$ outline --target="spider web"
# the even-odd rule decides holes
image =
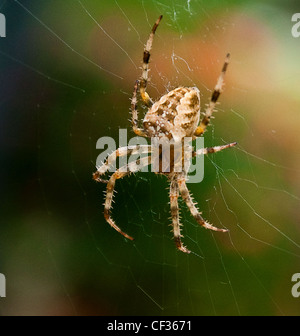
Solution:
[[[9,294],[1,303],[0,310],[3,315],[53,314],[64,315],[299,315],[299,301],[291,295],[291,276],[299,271],[300,244],[299,219],[299,158],[297,154],[299,125],[299,67],[298,63],[299,43],[290,34],[292,14],[298,10],[282,1],[272,5],[260,2],[205,2],[197,0],[177,1],[102,1],[78,0],[42,2],[17,0],[0,2],[0,12],[5,14],[7,23],[7,37],[1,39],[2,96],[1,103],[2,197],[1,272],[8,278]],[[200,89],[202,112],[220,72],[226,53],[230,51],[232,56],[226,77],[226,86],[211,125],[205,135],[205,147],[237,141],[239,146],[205,158],[204,180],[199,184],[188,185],[204,217],[216,226],[229,228],[229,234],[211,232],[200,228],[180,200],[183,242],[193,253],[186,255],[177,251],[172,240],[167,179],[147,173],[136,174],[117,182],[112,214],[117,224],[126,232],[135,238],[134,242],[128,241],[111,229],[103,217],[103,194],[106,185],[96,184],[91,178],[97,157],[96,142],[102,135],[118,139],[119,128],[130,129],[128,121],[130,101],[134,82],[140,75],[142,51],[152,26],[159,14],[165,15],[156,34],[151,58],[149,92],[155,99],[177,86],[196,86]],[[140,116],[146,111],[139,107]]]

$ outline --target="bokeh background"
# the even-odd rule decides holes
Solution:
[[[0,314],[5,315],[300,315],[300,299],[292,296],[292,274],[300,272],[300,226],[299,222],[300,188],[299,150],[300,146],[300,39],[292,36],[292,15],[300,11],[298,1],[220,1],[180,0],[50,1],[9,1],[1,0],[0,11],[6,16],[7,37],[0,39],[0,119],[1,181],[0,272],[6,275],[7,298],[0,298]],[[226,86],[212,124],[205,136],[205,146],[212,146],[237,141],[240,146],[205,159],[204,181],[189,186],[205,218],[219,227],[225,226],[230,230],[229,234],[210,232],[198,227],[183,204],[181,213],[185,243],[194,253],[186,255],[175,250],[169,223],[168,184],[165,178],[143,172],[117,182],[113,216],[119,226],[135,238],[135,242],[127,241],[113,230],[103,219],[103,192],[105,187],[91,179],[100,150],[95,147],[99,137],[110,136],[117,140],[119,128],[130,128],[128,120],[134,81],[139,78],[143,47],[153,24],[160,14],[165,15],[155,38],[151,62],[149,93],[155,99],[177,86],[196,86],[201,90],[202,110],[216,82],[226,53],[230,52],[232,56],[226,79]]]

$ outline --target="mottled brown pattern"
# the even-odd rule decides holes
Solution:
[[[144,129],[148,137],[156,137],[160,138],[166,136],[170,139],[180,140],[180,138],[192,136],[198,124],[200,115],[200,101],[199,90],[196,88],[180,87],[173,90],[159,99],[159,101],[155,102],[149,110],[146,115],[143,122]]]

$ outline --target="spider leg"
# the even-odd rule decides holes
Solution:
[[[183,244],[181,240],[182,234],[181,236],[180,229],[180,225],[178,201],[179,194],[179,190],[177,181],[174,177],[171,182],[170,187],[170,204],[172,221],[174,238],[175,243],[177,248],[181,251],[186,253],[190,253],[190,252]]]
[[[178,179],[178,184],[181,196],[187,205],[192,215],[200,225],[207,229],[209,229],[215,231],[225,232],[229,231],[227,229],[223,229],[217,228],[212,225],[203,219],[203,218],[195,205],[195,204],[192,198],[186,185],[185,178],[186,177],[182,177]]]
[[[97,182],[108,183],[108,180],[105,180],[101,178],[102,175],[109,171],[109,170],[116,161],[118,157],[128,155],[151,153],[151,146],[149,145],[136,145],[132,146],[129,146],[121,147],[116,150],[108,156],[106,160],[101,166],[97,167],[97,171],[93,174],[93,179],[97,181]]]
[[[224,83],[224,79],[225,75],[229,62],[230,55],[229,52],[226,56],[224,64],[216,85],[213,92],[209,103],[204,114],[204,116],[196,130],[194,134],[195,136],[199,136],[203,134],[205,131],[210,121],[213,112],[217,101],[223,89]]]
[[[131,120],[132,126],[134,133],[138,135],[138,136],[142,136],[146,137],[147,136],[143,129],[139,128],[138,125],[138,113],[136,105],[137,105],[137,91],[139,82],[138,79],[135,83],[133,95],[131,102],[131,108],[132,118]]]
[[[150,53],[152,46],[154,35],[157,28],[162,18],[162,15],[160,15],[153,27],[144,49],[143,57],[142,74],[140,86],[140,94],[143,101],[148,107],[152,105],[152,101],[146,91],[146,89],[148,81],[149,61],[150,57]]]
[[[117,179],[121,179],[125,176],[135,172],[148,165],[151,163],[151,155],[132,162],[122,167],[112,174],[107,184],[106,195],[104,206],[104,217],[107,222],[117,231],[125,237],[133,241],[133,238],[124,232],[119,228],[111,217],[110,212],[112,205],[113,194],[115,185]]]
[[[196,151],[193,151],[192,154],[193,157],[200,155],[203,155],[215,153],[225,149],[233,147],[237,145],[237,142],[233,142],[225,145],[217,146],[212,147],[202,148]]]

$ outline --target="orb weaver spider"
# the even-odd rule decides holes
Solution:
[[[184,137],[190,137],[194,139],[203,135],[209,124],[217,101],[223,89],[225,75],[229,62],[229,54],[226,55],[225,62],[202,119],[200,121],[200,97],[199,90],[195,87],[179,87],[162,96],[158,101],[153,102],[146,90],[147,89],[150,54],[155,33],[158,26],[162,18],[162,14],[154,24],[144,49],[143,55],[142,74],[141,79],[136,81],[134,87],[133,96],[131,102],[131,111],[132,115],[131,122],[134,133],[139,136],[150,138],[165,138],[172,140],[176,143],[183,143]],[[149,154],[154,150],[150,145],[138,145],[132,146],[121,147],[111,154],[101,166],[97,167],[97,171],[92,175],[95,181],[107,183],[105,203],[104,204],[104,216],[107,222],[116,230],[126,238],[133,240],[133,238],[119,228],[111,217],[110,212],[116,180],[120,179],[151,163],[151,156],[140,158],[138,168],[135,162],[131,162],[121,169],[117,169],[111,176],[109,180],[103,180],[102,177],[110,168],[112,163],[120,156],[139,154]],[[174,171],[174,162],[170,162],[170,172],[161,171],[158,173],[167,176],[170,182],[170,203],[174,240],[177,248],[181,251],[187,253],[191,253],[182,243],[180,225],[178,199],[180,194],[185,202],[195,220],[204,228],[216,231],[225,232],[229,230],[218,228],[209,223],[203,218],[196,205],[187,187],[186,183],[188,171],[188,167],[181,172]],[[206,148],[191,152],[193,156],[215,153],[234,146],[238,143],[234,142],[224,145]],[[139,123],[137,107],[137,95],[138,91],[143,102],[148,109],[142,123],[143,127],[139,128]],[[186,155],[184,151],[182,160],[188,161],[192,158]]]

